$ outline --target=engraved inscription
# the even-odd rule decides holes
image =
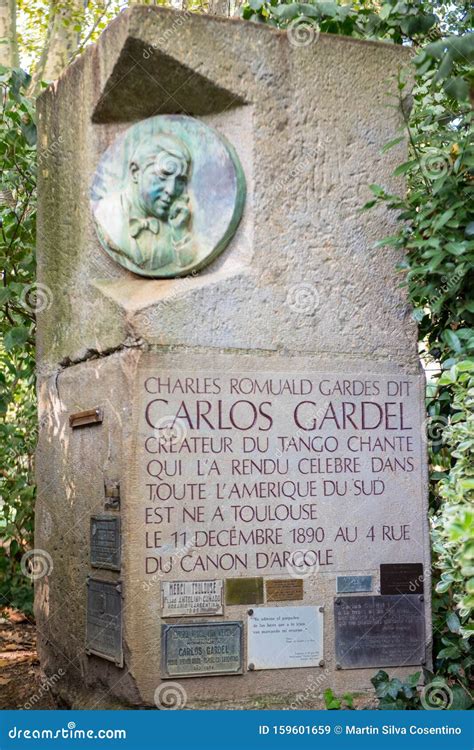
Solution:
[[[210,623],[181,625],[162,625],[162,671],[164,677],[187,677],[225,674],[229,675],[242,673],[242,622],[226,622],[224,623]]]
[[[118,666],[123,666],[122,638],[122,599],[120,583],[108,582],[90,578],[87,583],[87,608],[86,653],[93,654],[114,662]]]
[[[424,605],[419,596],[408,596],[364,596],[344,597],[336,599],[334,605],[336,661],[342,668],[356,668],[413,665],[423,664],[425,657]]]
[[[337,576],[337,593],[370,592],[372,589],[372,576]]]
[[[394,564],[380,564],[380,576],[381,594],[387,595],[408,594],[423,594],[423,565],[420,563],[396,563]]]
[[[121,545],[120,524],[120,517],[112,515],[96,515],[91,517],[90,532],[90,547],[91,563],[92,567],[115,570],[120,570],[120,549]]]
[[[176,581],[162,582],[162,617],[213,615],[223,615],[223,580],[206,580],[204,581]]]
[[[292,601],[303,600],[303,579],[284,579],[282,580],[270,580],[266,581],[266,594],[267,602],[284,601]]]
[[[252,610],[248,618],[248,655],[249,669],[253,670],[295,668],[317,666],[323,657],[323,607],[299,606],[301,607],[263,607]]]

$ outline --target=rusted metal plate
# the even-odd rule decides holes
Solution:
[[[74,429],[81,427],[89,426],[102,423],[103,419],[103,409],[97,406],[96,408],[72,414],[69,417],[69,421],[70,427]]]
[[[303,590],[303,579],[274,579],[265,581],[266,593],[266,602],[289,601],[296,601],[303,600],[304,593]]]

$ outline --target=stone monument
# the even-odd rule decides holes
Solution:
[[[192,707],[298,705],[301,695],[370,689],[370,679],[380,666],[404,675],[430,660],[430,570],[423,415],[423,382],[417,355],[416,332],[395,265],[401,259],[394,249],[374,249],[375,241],[390,233],[396,218],[380,210],[360,213],[372,182],[403,190],[391,172],[403,158],[405,144],[381,153],[402,122],[395,101],[397,68],[408,63],[407,49],[323,34],[309,43],[258,25],[153,7],[135,7],[123,13],[39,100],[39,175],[38,282],[49,289],[51,304],[40,312],[38,324],[39,422],[36,552],[51,561],[45,575],[36,581],[36,608],[41,662],[47,674],[62,674],[55,687],[70,706],[96,708],[129,706]]]

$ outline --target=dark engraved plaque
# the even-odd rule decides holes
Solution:
[[[120,570],[120,549],[121,545],[120,524],[120,519],[117,515],[95,515],[91,517],[90,530],[90,555],[91,563],[92,567],[115,570]]]
[[[340,593],[365,592],[370,592],[372,589],[372,576],[337,576],[337,592]]]
[[[336,664],[344,669],[393,666],[420,665],[425,661],[425,638],[424,605],[422,598],[416,595],[406,596],[353,596],[336,598],[334,606]]]
[[[122,636],[122,596],[120,583],[110,582],[89,578],[87,582],[87,614],[86,637],[86,654],[93,654],[114,662],[119,667],[123,667]]]
[[[242,622],[235,622],[215,623],[209,622],[201,624],[182,624],[162,625],[162,676],[166,678],[242,674],[243,668],[243,651],[242,644],[243,626]]]
[[[236,578],[226,579],[225,586],[225,599],[227,605],[235,605],[256,604],[263,603],[264,599],[263,586],[263,577],[250,577],[248,578]]]
[[[396,563],[394,564],[380,564],[380,580],[381,594],[386,595],[411,594],[423,594],[423,565],[420,563]]]

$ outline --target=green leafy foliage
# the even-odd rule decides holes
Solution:
[[[378,708],[382,710],[416,710],[422,708],[417,688],[421,675],[421,671],[407,677],[405,681],[395,678],[391,679],[385,671],[381,670],[371,679],[379,704]]]
[[[354,708],[353,701],[354,698],[352,694],[347,692],[343,694],[341,698],[337,698],[333,692],[332,689],[328,688],[324,692],[323,696],[326,709],[329,710],[349,709],[351,710]]]
[[[461,685],[451,684],[441,676],[437,676],[426,668],[409,676],[403,681],[397,678],[391,678],[384,670],[380,670],[371,680],[374,687],[380,710],[466,710],[472,707],[472,699],[467,689]]]
[[[7,603],[31,612],[32,600],[32,588],[30,580],[21,573],[20,563],[23,553],[31,546],[33,537],[33,515],[35,492],[33,465],[36,436],[36,419],[34,370],[35,274],[35,246],[36,176],[35,157],[36,129],[32,105],[24,94],[29,82],[29,76],[19,70],[0,69],[1,104],[0,123],[0,154],[2,166],[0,189],[0,245],[2,276],[0,291],[1,316],[0,324],[0,534],[2,541],[0,549],[0,606]]]
[[[392,0],[381,4],[373,2],[353,2],[347,3],[318,0],[303,3],[295,2],[286,2],[282,3],[277,0],[250,0],[242,6],[242,17],[256,22],[264,22],[283,28],[287,28],[300,18],[315,19],[321,32],[338,34],[367,39],[384,39],[400,44],[407,38],[415,40],[421,35],[426,34],[437,23],[437,16],[431,11],[428,3],[414,2],[401,3]]]
[[[474,371],[474,243],[471,229],[474,201],[472,124],[473,112],[467,101],[456,100],[446,88],[446,80],[431,67],[422,74],[418,74],[413,92],[413,108],[405,123],[410,143],[410,159],[395,170],[406,177],[408,189],[403,198],[387,194],[381,186],[371,186],[374,197],[369,206],[380,202],[397,211],[402,224],[397,234],[380,241],[379,246],[394,245],[405,251],[406,261],[400,266],[418,325],[422,355],[426,363],[441,368],[427,389],[428,439],[431,474],[430,496],[434,583],[433,610],[434,654],[437,674],[467,686],[472,675],[469,639],[472,635],[473,589],[473,515]],[[457,79],[466,66],[463,57],[459,64],[454,60],[450,70]],[[400,100],[405,96],[406,81],[399,81]]]
[[[437,473],[435,491],[439,500],[432,514],[432,530],[433,552],[436,561],[434,605],[435,647],[437,669],[467,686],[472,676],[472,657],[470,643],[474,629],[472,619],[474,607],[474,410],[474,360],[462,360],[450,366],[449,360],[438,381],[438,390],[449,393],[450,418],[443,432],[445,470]]]

